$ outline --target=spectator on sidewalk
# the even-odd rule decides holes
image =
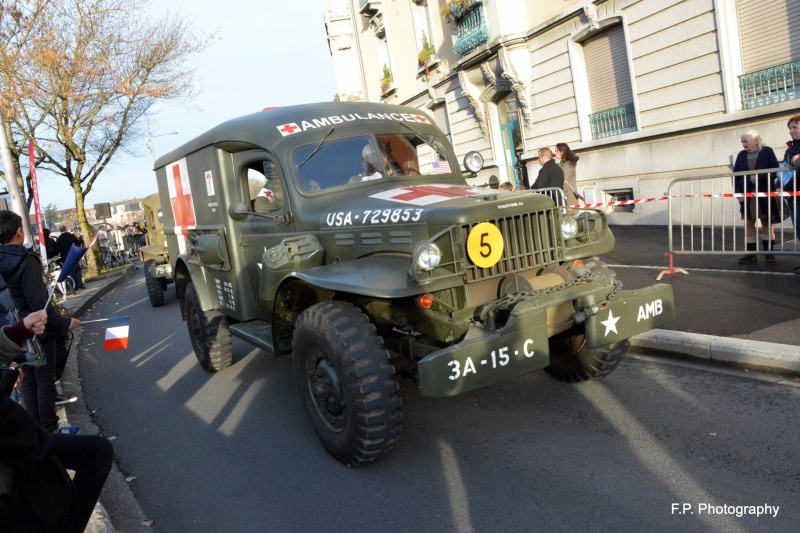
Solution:
[[[583,201],[583,197],[577,193],[576,168],[579,157],[572,151],[566,143],[556,143],[556,156],[559,160],[559,165],[564,174],[564,189],[566,200],[568,205],[575,205]]]
[[[42,264],[37,256],[29,252],[23,245],[24,239],[21,216],[9,211],[0,211],[0,275],[5,279],[21,317],[44,308],[49,296],[48,289],[43,280]],[[48,323],[43,334],[39,335],[46,361],[44,365],[30,369],[26,372],[20,388],[23,404],[33,419],[49,432],[58,430],[58,418],[56,414],[56,394],[55,377],[57,361],[57,348],[56,339],[62,330],[72,330],[80,325],[80,321],[60,314],[50,303],[46,310],[48,314]]]
[[[44,228],[43,233],[45,237],[45,248],[48,261],[53,260],[58,262],[60,256],[57,247],[56,241],[51,236],[51,232],[48,228]]]
[[[783,158],[786,163],[795,168],[794,176],[787,183],[783,185],[783,190],[789,192],[797,192],[800,188],[800,152],[800,115],[795,115],[789,119],[787,124],[791,140],[786,142],[787,148]],[[792,221],[795,233],[795,237],[800,241],[800,233],[798,230],[798,218],[800,218],[800,199],[796,196],[788,199]],[[800,275],[800,264],[794,267],[795,274]]]
[[[738,263],[749,263],[757,260],[757,256],[753,252],[758,251],[755,223],[757,219],[761,221],[761,237],[763,250],[767,252],[764,259],[769,262],[775,262],[775,256],[770,253],[774,247],[774,230],[770,222],[770,197],[759,197],[757,198],[738,198],[740,205],[740,213],[745,222],[746,234],[746,249],[748,253],[738,259]],[[772,148],[764,145],[758,131],[750,130],[741,135],[741,142],[744,149],[738,153],[733,169],[734,172],[772,168],[778,167],[778,161]],[[734,181],[734,193],[767,193],[771,191],[770,185],[777,178],[776,174],[761,173],[741,176],[735,176]]]
[[[555,161],[553,152],[548,148],[543,148],[538,151],[538,160],[541,165],[537,178],[531,188],[531,190],[535,190],[549,188],[560,188],[563,192],[564,184],[564,172]],[[552,199],[558,200],[556,197]]]
[[[79,242],[72,232],[68,232],[66,226],[62,226],[58,229],[61,233],[55,242],[60,256],[59,265],[62,265],[70,250],[73,244],[79,247]],[[75,285],[75,290],[83,289],[84,288],[82,280],[80,265],[77,265],[69,275],[73,280]]]
[[[112,466],[113,449],[109,440],[103,437],[56,434],[52,435],[43,430],[21,406],[11,400],[4,389],[0,387],[0,467],[0,482],[17,496],[7,505],[0,506],[0,527],[4,531],[14,532],[57,531],[64,533],[82,533],[86,527]],[[19,323],[0,329],[0,364],[5,364],[22,352],[22,344],[34,335],[44,333],[48,312],[39,311],[29,314]],[[75,474],[72,480],[66,469],[74,470]]]

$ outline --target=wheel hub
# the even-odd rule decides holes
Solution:
[[[308,380],[313,400],[318,412],[332,430],[340,431],[344,428],[346,421],[346,415],[344,397],[340,380],[336,371],[328,359],[323,357],[315,360],[309,373]]]

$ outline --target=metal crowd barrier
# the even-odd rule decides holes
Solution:
[[[668,207],[669,248],[671,253],[690,254],[740,254],[746,252],[745,222],[740,213],[740,198],[733,197],[735,180],[766,173],[771,174],[782,171],[795,171],[791,168],[778,168],[694,177],[677,178],[670,183],[667,194]],[[769,184],[766,190],[759,190],[757,179],[755,195],[766,196],[777,201],[766,201],[767,210],[759,209],[763,203],[752,197],[749,201],[755,202],[757,252],[747,253],[783,255],[800,255],[800,245],[796,224],[800,216],[800,201],[797,196],[767,196],[775,193],[779,195],[784,191],[770,177]],[[765,218],[774,229],[775,243],[773,251],[769,252],[762,249],[761,218]]]
[[[567,204],[565,194],[562,188],[556,187],[547,187],[549,188],[531,189],[530,188],[530,192],[536,193],[543,194],[548,196],[555,202],[556,206],[564,208]]]

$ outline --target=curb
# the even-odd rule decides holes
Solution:
[[[800,346],[773,343],[743,339],[660,329],[654,329],[630,338],[631,346],[649,353],[656,352],[664,352],[734,365],[757,370],[767,370],[800,375]]]

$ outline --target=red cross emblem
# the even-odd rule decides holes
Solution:
[[[277,127],[279,131],[284,137],[292,134],[300,130],[296,123],[289,123]]]
[[[413,117],[417,122],[422,123],[428,124],[430,122],[429,121],[426,117],[419,115],[417,115]]]
[[[183,159],[166,167],[171,204],[174,216],[176,233],[185,235],[187,226],[196,226],[196,221],[195,212],[192,201],[192,192],[185,160]],[[185,253],[185,238],[178,240],[181,253]]]
[[[390,190],[371,195],[372,198],[378,198],[393,201],[423,206],[444,201],[453,198],[478,195],[485,191],[478,190],[470,187],[459,186],[433,185],[420,185],[400,188]]]

